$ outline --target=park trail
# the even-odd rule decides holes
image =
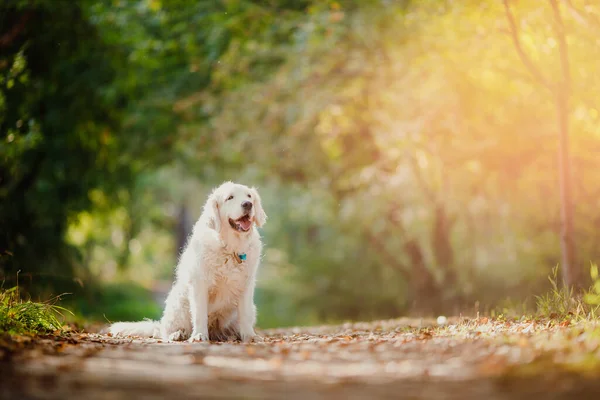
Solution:
[[[269,330],[260,332],[264,337],[263,343],[167,343],[156,339],[118,338],[98,333],[77,333],[39,338],[0,336],[0,399],[160,399],[164,398],[253,399],[353,399],[399,398],[416,399],[527,399],[538,398],[548,399],[600,398],[600,339],[596,328],[563,322],[526,320],[515,322],[497,320],[452,318],[441,328],[432,320],[404,319],[326,326]]]

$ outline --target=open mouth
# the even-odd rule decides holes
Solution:
[[[252,225],[252,219],[249,215],[245,215],[240,218],[236,220],[229,218],[229,222],[231,227],[236,230],[241,232],[245,232],[249,231]]]

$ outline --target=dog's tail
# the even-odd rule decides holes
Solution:
[[[144,320],[145,321],[133,322],[118,322],[111,325],[108,330],[112,335],[117,336],[130,336],[149,337],[153,337],[157,338],[160,337],[160,321]]]

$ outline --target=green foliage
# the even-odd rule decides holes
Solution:
[[[63,236],[69,215],[74,211],[89,207],[88,190],[99,185],[105,175],[115,168],[114,158],[111,158],[110,131],[117,119],[118,112],[105,96],[103,87],[113,79],[115,72],[110,65],[111,53],[98,37],[96,30],[85,18],[81,2],[38,1],[34,2],[2,3],[3,33],[11,32],[0,56],[0,96],[3,100],[0,125],[0,223],[3,228],[0,237],[0,270],[5,277],[12,277],[20,269],[25,274],[41,272],[69,276],[74,273],[73,264],[74,253],[64,245]]]
[[[600,278],[597,264],[591,262],[590,271],[590,275],[592,282],[592,286],[584,295],[584,300],[587,304],[591,306],[600,307]]]
[[[99,1],[61,2],[43,1],[32,2],[6,2],[2,4],[2,52],[0,56],[0,226],[0,275],[12,280],[18,270],[31,278],[33,294],[43,286],[72,291],[74,274],[87,277],[78,264],[79,252],[65,243],[64,236],[71,218],[94,206],[93,190],[101,192],[108,203],[123,203],[120,189],[130,187],[134,173],[151,164],[160,164],[168,152],[157,153],[156,149],[169,150],[169,144],[164,136],[175,126],[170,118],[168,123],[146,117],[150,115],[171,115],[153,108],[142,118],[137,104],[145,86],[151,81],[152,66],[139,62],[128,65],[130,39],[120,38],[105,33],[98,13],[109,18],[109,2]],[[153,126],[152,130],[134,123],[139,118]],[[144,40],[144,30],[137,29],[137,40]]]
[[[161,307],[152,296],[151,292],[139,285],[134,283],[111,283],[97,286],[80,296],[67,298],[62,302],[76,314],[78,318],[93,321],[106,322],[139,320],[144,318],[155,319],[159,319],[162,311]]]
[[[70,312],[64,308],[50,302],[39,303],[21,299],[18,286],[8,289],[0,289],[0,333],[6,332],[10,334],[45,334],[54,333],[63,329],[63,325],[59,319],[63,312]]]

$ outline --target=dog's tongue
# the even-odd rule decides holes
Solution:
[[[239,220],[238,221],[239,225],[243,228],[242,229],[246,231],[250,229],[252,223],[250,219],[251,218],[243,218]]]

